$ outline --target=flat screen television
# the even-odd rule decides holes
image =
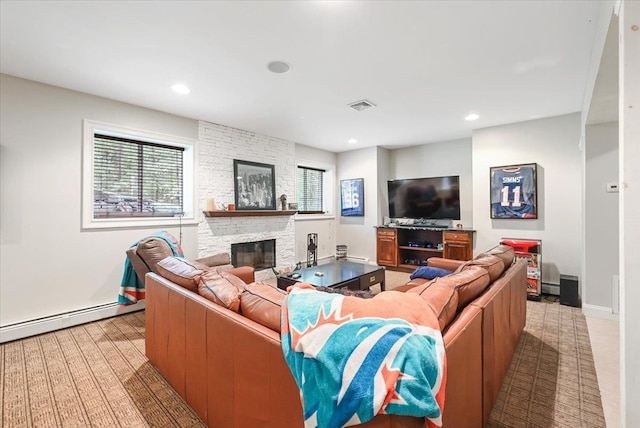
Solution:
[[[445,219],[460,220],[459,176],[446,176],[444,177],[435,177],[392,180],[388,181],[389,215],[392,218],[433,219]]]

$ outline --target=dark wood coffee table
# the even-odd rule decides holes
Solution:
[[[384,268],[376,265],[371,265],[346,261],[335,261],[325,264],[311,267],[295,271],[289,274],[277,276],[277,284],[278,288],[285,289],[289,286],[299,282],[305,282],[315,286],[322,286],[336,288],[347,288],[353,290],[367,290],[373,285],[379,283],[382,291],[386,290],[384,284],[385,276]],[[296,274],[300,277],[292,276]]]

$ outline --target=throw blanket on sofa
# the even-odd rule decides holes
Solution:
[[[144,283],[138,278],[132,265],[128,257],[125,257],[124,271],[118,298],[119,305],[129,305],[134,304],[145,298],[145,292]],[[133,244],[130,248],[137,246],[140,241],[153,237],[157,237],[165,240],[170,247],[175,257],[185,257],[180,244],[175,237],[166,231],[162,231],[142,239]]]
[[[419,295],[391,291],[381,293],[368,300],[316,291],[309,283],[291,288],[282,309],[282,346],[285,358],[300,390],[306,427],[341,427],[364,423],[378,414],[393,414],[426,417],[428,427],[441,426],[446,376],[446,361],[443,341],[437,318]]]

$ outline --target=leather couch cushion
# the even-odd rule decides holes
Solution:
[[[489,274],[486,269],[478,266],[470,266],[465,270],[439,279],[445,281],[455,287],[458,294],[458,310],[460,310],[483,293],[490,283],[490,279]]]
[[[153,237],[142,240],[139,242],[136,248],[136,253],[153,273],[159,274],[157,263],[158,263],[165,258],[174,255],[168,243],[164,239]]]
[[[261,282],[254,283],[246,285],[245,291],[240,295],[240,302],[242,315],[254,321],[279,333],[281,330],[281,310],[282,304],[288,293],[284,291]]]
[[[224,272],[218,273],[214,271],[207,271],[201,277],[198,286],[198,294],[211,301],[235,312],[239,312],[240,306],[240,297],[247,285],[242,280],[235,276]]]
[[[478,256],[479,257],[483,255],[493,255],[497,256],[501,258],[504,264],[505,269],[509,268],[512,264],[514,260],[515,254],[512,246],[505,245],[498,245]]]
[[[484,268],[488,273],[490,278],[490,282],[494,281],[503,273],[504,269],[504,264],[501,258],[495,255],[482,254],[475,259],[464,263],[458,270],[460,272],[468,269],[473,266],[478,266]]]
[[[226,264],[224,265],[216,265],[208,268],[209,270],[213,270],[219,273],[228,271],[235,268],[234,267],[234,266],[230,264]]]
[[[421,296],[431,308],[438,318],[440,329],[441,331],[455,318],[458,305],[458,294],[454,285],[449,281],[442,281],[446,278],[450,278],[450,276],[437,278],[420,286],[415,287],[406,291],[406,293],[415,293]]]
[[[165,278],[189,290],[197,293],[199,280],[204,271],[197,262],[191,262],[185,259],[172,256],[170,256],[163,259],[157,264],[157,268],[160,275]]]
[[[414,289],[418,285],[406,283],[408,284],[401,285],[399,286],[389,290],[389,291],[406,292],[409,290]]]

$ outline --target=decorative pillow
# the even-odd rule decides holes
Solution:
[[[426,266],[420,266],[410,275],[410,279],[412,280],[417,278],[432,279],[439,277],[445,276],[453,273],[452,271],[444,269],[434,267]]]
[[[281,308],[287,293],[284,291],[264,283],[259,282],[246,285],[245,291],[240,296],[241,312],[245,317],[254,321],[279,333],[281,330]]]
[[[449,281],[445,281],[448,277],[444,278],[440,277],[429,282],[406,291],[406,293],[415,293],[420,295],[430,307],[437,317],[441,332],[455,317],[457,312],[458,302],[458,294],[453,284]]]
[[[440,281],[444,281],[446,282],[455,288],[458,294],[458,311],[465,307],[469,303],[483,293],[490,283],[489,273],[484,268],[476,266],[470,266],[465,270],[446,277],[439,278]]]
[[[191,291],[196,292],[198,291],[198,283],[203,272],[196,264],[185,259],[172,256],[168,256],[157,263],[157,267],[159,275]]]
[[[219,274],[217,272],[207,271],[201,277],[198,286],[198,294],[213,302],[222,306],[235,312],[239,312],[240,304],[240,297],[247,285],[242,280],[230,274],[223,272]]]
[[[475,259],[464,263],[456,272],[458,272],[466,270],[472,266],[478,266],[486,269],[488,273],[490,278],[490,282],[494,281],[503,273],[504,269],[504,264],[501,258],[495,255],[481,254]]]

